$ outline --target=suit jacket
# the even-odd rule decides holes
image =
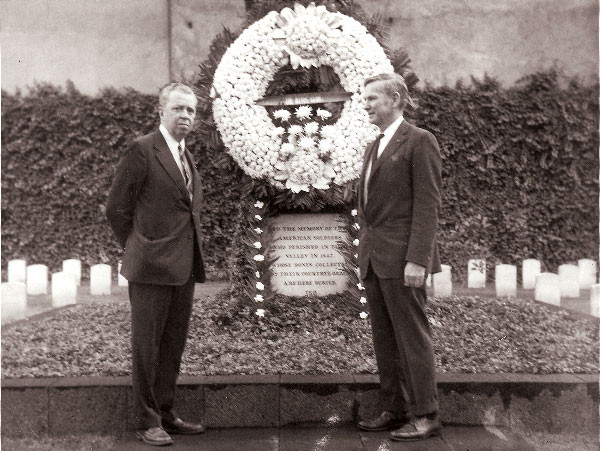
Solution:
[[[191,202],[183,176],[159,130],[135,140],[119,164],[109,195],[106,212],[108,221],[119,242],[125,249],[120,273],[130,282],[164,285],[182,285],[188,280],[193,270],[196,282],[203,282],[205,278],[201,249],[200,212],[202,196],[200,178],[187,149],[186,154],[191,167],[193,183],[193,202]]]
[[[359,232],[359,263],[361,278],[365,278],[370,264],[374,272],[381,278],[403,278],[405,263],[409,261],[425,266],[428,273],[441,272],[436,235],[439,213],[441,205],[441,157],[437,141],[433,135],[427,131],[411,125],[404,120],[399,127],[371,170],[367,188],[368,199],[365,206],[364,197],[364,182],[367,165],[372,157],[372,153],[377,151],[372,144],[366,149],[359,189],[358,219],[360,227]]]

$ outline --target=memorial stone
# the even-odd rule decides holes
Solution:
[[[62,265],[63,271],[61,272],[72,274],[76,276],[77,286],[80,286],[81,276],[81,261],[77,259],[67,259],[69,260],[64,260]]]
[[[3,321],[9,321],[23,319],[26,317],[27,294],[27,289],[25,283],[13,282],[2,283],[1,294],[1,315]]]
[[[477,259],[470,259],[468,262],[468,288],[485,288],[486,282],[486,264],[485,260]]]
[[[47,294],[48,288],[48,270],[47,266],[39,264],[34,264],[27,267],[26,283],[27,289],[27,294],[34,295]]]
[[[600,317],[600,284],[593,284],[590,289],[590,312],[593,316]]]
[[[589,259],[581,259],[578,261],[579,273],[579,284],[581,289],[590,289],[592,285],[597,284],[597,265],[596,261]]]
[[[26,284],[26,260],[16,259],[8,261],[8,282],[21,283]]]
[[[534,289],[536,286],[536,277],[540,274],[541,270],[541,265],[539,260],[535,259],[524,259],[522,265],[522,281],[523,289]]]
[[[52,274],[52,306],[56,308],[67,305],[75,304],[77,300],[77,275],[75,274],[64,272],[60,272]]]
[[[433,288],[434,296],[448,296],[452,295],[452,284],[451,273],[447,265],[442,265],[442,272],[433,275]],[[443,267],[446,266],[446,269]]]
[[[517,287],[517,269],[516,265],[500,264],[495,266],[495,278],[496,296],[501,297],[516,297]]]
[[[126,287],[128,286],[128,282],[126,278],[121,275],[121,272],[122,262],[118,262],[118,286],[122,287]]]
[[[560,288],[559,277],[557,274],[544,272],[539,274],[536,278],[535,293],[535,300],[544,302],[555,305],[560,305]]]
[[[564,264],[559,266],[558,271],[561,297],[572,298],[577,298],[580,296],[579,277],[579,266],[572,264]]]
[[[343,292],[347,289],[347,276],[343,270],[345,259],[338,249],[337,241],[345,240],[346,236],[339,215],[333,214],[283,214],[273,219],[272,225],[273,241],[273,255],[279,259],[271,266],[271,283],[274,290],[285,295],[294,296],[315,295],[320,296]]]
[[[111,267],[106,264],[98,264],[91,266],[90,271],[90,295],[111,295]]]

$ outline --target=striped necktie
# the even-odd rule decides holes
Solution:
[[[193,197],[193,190],[190,172],[187,161],[185,157],[184,150],[180,143],[178,146],[178,151],[180,158],[182,169],[182,171],[184,178],[187,190],[191,200]]]

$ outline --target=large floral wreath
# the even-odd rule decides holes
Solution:
[[[384,72],[393,72],[393,68],[383,49],[365,27],[352,18],[311,3],[307,8],[296,3],[294,9],[284,8],[280,13],[273,11],[244,30],[225,53],[215,73],[211,94],[213,98],[213,115],[224,144],[234,159],[251,178],[265,179],[278,188],[287,188],[295,192],[329,188],[331,182],[340,185],[359,177],[364,149],[377,133],[376,128],[369,122],[360,91],[365,78]],[[322,123],[332,114],[325,109],[302,105],[293,112],[300,124],[289,125],[290,111],[282,109],[272,114],[278,125],[274,124],[265,107],[257,104],[266,92],[277,71],[289,63],[293,67],[330,66],[339,77],[341,86],[352,96],[345,103],[339,118],[334,124],[326,125]]]

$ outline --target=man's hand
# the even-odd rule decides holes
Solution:
[[[421,287],[424,285],[426,268],[420,265],[413,262],[407,262],[405,267],[404,276],[404,284],[409,287]]]

